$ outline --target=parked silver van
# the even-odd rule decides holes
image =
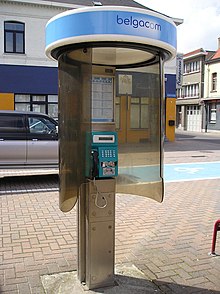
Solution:
[[[33,112],[4,111],[0,111],[0,168],[10,168],[33,167],[58,167],[58,123],[52,118],[45,114]]]

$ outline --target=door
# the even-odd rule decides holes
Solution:
[[[202,118],[200,106],[193,105],[191,106],[187,106],[187,130],[190,131],[196,131],[200,132],[201,130]]]
[[[35,114],[26,116],[27,118],[28,127],[27,140],[27,164],[31,164],[41,165],[49,164],[58,165],[58,135],[56,130],[56,126],[57,126],[56,122],[48,117],[41,115]]]
[[[22,114],[10,113],[1,113],[0,116],[0,165],[22,165],[26,163],[26,137],[25,118]]]
[[[143,97],[119,96],[121,97],[116,97],[116,103],[115,107],[116,111],[116,126],[118,133],[119,143],[134,143],[145,142],[149,137],[149,98]]]

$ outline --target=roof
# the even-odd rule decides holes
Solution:
[[[139,8],[155,12],[165,16],[173,20],[174,22],[177,26],[183,23],[183,19],[178,18],[174,18],[167,15],[159,12],[150,8],[140,4],[135,1],[131,0],[99,0],[97,1],[89,0],[47,0],[39,0],[43,2],[46,1],[52,3],[61,3],[69,5],[89,6],[94,6],[94,2],[99,2],[104,6],[125,6],[130,7]]]
[[[210,57],[210,58],[206,60],[206,64],[217,63],[219,63],[220,61],[220,47],[218,50],[213,52],[213,53]]]
[[[210,59],[210,60],[219,59],[220,57],[220,49],[218,49],[215,53]]]
[[[87,0],[50,0],[50,2],[54,2],[61,3],[77,5],[86,6],[94,6],[93,2],[101,2],[102,5],[115,6],[124,6],[148,9],[150,10],[152,10],[132,0],[101,0],[97,1]],[[40,0],[43,1],[49,1],[47,0]]]
[[[213,59],[212,58],[212,57],[215,53],[215,51],[207,51],[206,61],[207,60]]]
[[[81,7],[95,6],[94,2],[97,2],[97,6],[99,6],[99,2],[102,6],[122,6],[138,8],[155,12],[166,17],[170,18],[175,24],[177,26],[183,23],[183,19],[171,17],[167,15],[155,10],[145,6],[133,0],[82,0],[4,0],[10,2],[15,2],[27,4],[32,4],[36,5],[40,4],[43,5],[56,6],[60,7],[61,6],[68,8],[66,9],[83,8]]]
[[[197,49],[193,51],[189,52],[183,55],[185,56],[183,56],[184,58],[191,57],[192,57],[196,55],[204,55],[205,54],[205,50],[202,48],[198,48],[200,49]]]
[[[187,53],[183,55],[184,60],[192,58],[201,56],[205,56],[205,60],[209,60],[213,55],[215,52],[216,51],[205,50],[202,48],[198,48],[200,49],[197,49],[193,51]]]

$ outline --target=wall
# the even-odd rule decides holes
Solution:
[[[41,66],[57,66],[57,63],[48,59],[45,55],[44,51],[45,49],[45,42],[44,38],[45,34],[45,27],[48,20],[55,15],[62,12],[66,10],[65,8],[58,8],[51,6],[36,5],[24,4],[18,2],[13,4],[9,1],[2,1],[0,4],[0,43],[3,46],[0,46],[0,64],[32,65]],[[17,21],[25,23],[25,54],[16,54],[4,53],[4,21]]]
[[[57,94],[58,92],[58,81],[57,62],[48,59],[45,54],[45,27],[48,20],[55,15],[64,11],[68,8],[64,7],[60,7],[53,5],[47,5],[51,2],[46,2],[42,5],[42,1],[22,1],[17,2],[8,0],[8,1],[0,1],[0,86],[0,110],[7,109],[14,110],[14,94]],[[25,54],[4,53],[4,21],[16,21],[25,23]]]
[[[45,27],[48,20],[52,17],[71,8],[75,8],[79,6],[72,4],[70,5],[63,3],[63,7],[49,1],[28,0],[12,1],[1,0],[0,5],[0,92],[0,109],[8,108],[13,109],[14,107],[14,93],[19,94],[58,94],[57,69],[57,62],[48,59],[45,55]],[[4,53],[4,21],[17,21],[25,23],[25,54],[14,54]],[[166,80],[165,93],[166,97],[175,97],[175,83],[176,59],[174,59],[165,63]],[[173,138],[175,131],[174,131],[170,138]],[[169,102],[166,108],[169,109]],[[10,93],[9,97],[7,93]]]
[[[205,66],[205,73],[204,90],[204,98],[219,98],[220,96],[220,81],[219,83],[220,77],[220,62],[216,62],[218,63],[210,63]],[[212,87],[212,73],[214,73],[217,72],[217,91],[213,92],[211,91]]]
[[[44,67],[28,66],[6,65],[0,65],[0,93],[7,93],[9,92],[19,94],[58,94],[58,69],[53,67]]]
[[[0,110],[14,110],[14,97],[13,93],[0,93]]]

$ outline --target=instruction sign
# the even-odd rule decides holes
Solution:
[[[114,117],[112,116],[114,115],[113,108],[114,103],[113,98],[113,78],[109,77],[93,77],[92,80],[92,121],[95,122],[112,122]]]

